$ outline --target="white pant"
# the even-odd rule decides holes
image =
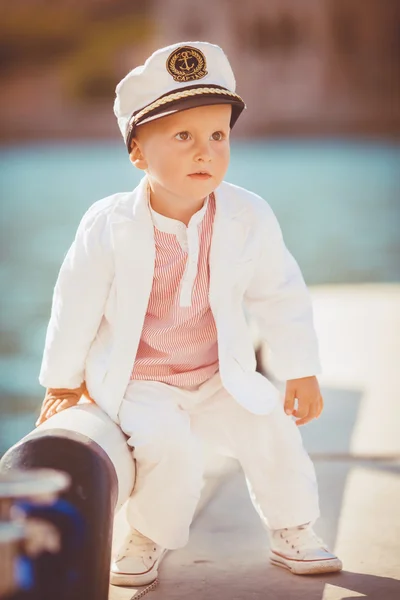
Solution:
[[[313,465],[303,446],[300,433],[292,418],[284,414],[283,403],[278,405],[271,414],[264,416],[254,415],[239,405],[222,386],[220,378],[218,374],[195,390],[180,389],[157,381],[130,381],[119,414],[121,428],[129,437],[128,443],[133,447],[137,468],[135,488],[128,502],[127,515],[130,525],[163,547],[171,549],[182,547],[188,542],[189,529],[199,499],[203,481],[203,443],[210,445],[221,454],[236,458],[243,468],[252,501],[264,524],[271,529],[278,529],[315,521],[319,515],[317,482]]]

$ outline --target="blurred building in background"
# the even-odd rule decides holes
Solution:
[[[399,70],[400,64],[400,3],[395,0],[281,0],[218,0],[211,15],[198,0],[159,0],[155,13],[162,43],[170,43],[182,37],[189,39],[205,39],[222,45],[232,62],[237,79],[239,93],[245,98],[249,108],[245,117],[238,124],[243,132],[261,136],[272,133],[400,133],[400,119]]]
[[[126,72],[141,62],[156,48],[179,41],[204,40],[222,45],[229,58],[236,74],[238,91],[245,99],[249,109],[238,123],[237,132],[240,136],[348,134],[400,136],[400,0],[233,0],[217,0],[205,3],[197,0],[58,0],[57,4],[49,0],[0,0],[0,46],[2,74],[0,88],[1,139],[115,137],[119,136],[112,112],[115,85]]]

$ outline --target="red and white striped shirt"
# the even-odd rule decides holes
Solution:
[[[193,215],[187,227],[184,223],[158,214],[150,208],[153,220],[156,252],[153,283],[135,363],[131,375],[131,379],[150,380],[160,381],[179,387],[187,387],[199,385],[214,375],[219,369],[216,325],[209,304],[209,255],[215,211],[215,199],[212,193],[199,212]]]

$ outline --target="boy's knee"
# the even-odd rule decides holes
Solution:
[[[134,457],[138,460],[150,461],[156,463],[170,459],[181,463],[187,456],[192,454],[195,444],[190,431],[190,426],[185,423],[177,422],[172,419],[163,419],[155,425],[153,422],[151,429],[142,428],[140,432],[137,436],[133,435],[128,442],[134,447]]]

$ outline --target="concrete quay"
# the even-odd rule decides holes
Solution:
[[[398,600],[400,596],[400,419],[399,385],[400,359],[400,285],[361,285],[357,286],[324,286],[311,288],[324,372],[319,378],[325,402],[324,412],[319,419],[302,428],[304,442],[314,461],[319,482],[322,515],[315,527],[316,531],[341,558],[344,564],[344,572],[325,576],[299,577],[268,563],[268,539],[250,502],[243,476],[234,461],[223,461],[212,457],[202,499],[192,529],[189,544],[184,549],[168,553],[160,568],[160,585],[146,596],[151,600],[215,600],[345,600],[358,597],[374,600]],[[118,588],[110,586],[110,600],[129,600],[136,591],[131,588]],[[126,523],[122,512],[116,517],[115,548],[125,534]]]

